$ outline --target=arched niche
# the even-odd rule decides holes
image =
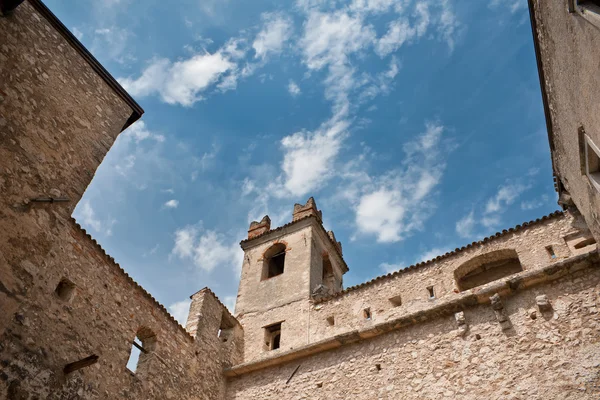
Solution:
[[[502,278],[523,271],[517,252],[513,249],[502,249],[480,255],[473,258],[460,265],[454,272],[455,279],[459,290],[464,291]]]

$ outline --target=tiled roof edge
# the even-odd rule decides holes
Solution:
[[[112,256],[110,256],[94,238],[72,217],[70,219],[74,224],[96,247],[104,256],[108,262],[118,269],[134,287],[140,290],[144,296],[156,305],[168,318],[171,322],[175,324],[178,329],[189,339],[193,341],[194,339],[185,329],[168,311],[163,305],[159,302],[147,291],[140,285],[128,274],[125,271],[115,260]]]
[[[491,241],[504,236],[510,233],[514,233],[532,225],[535,225],[553,218],[566,215],[563,211],[558,210],[554,212],[532,221],[525,222],[512,228],[506,229],[491,236],[485,238],[479,241],[476,241],[462,247],[446,253],[429,260],[417,263],[394,272],[379,276],[374,278],[369,281],[353,286],[347,288],[340,292],[323,298],[314,300],[314,304],[322,303],[374,284],[381,281],[385,280],[416,269],[420,268],[462,252],[463,251],[478,245],[482,245]]]

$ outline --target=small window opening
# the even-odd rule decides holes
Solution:
[[[370,321],[372,318],[372,316],[370,308],[365,308],[363,311],[363,315],[364,319]]]
[[[68,302],[72,299],[74,294],[75,288],[75,284],[64,277],[58,284],[55,290],[55,294],[62,300]]]
[[[429,294],[429,298],[432,299],[436,298],[435,297],[434,288],[433,286],[428,286],[427,289]]]
[[[395,307],[402,305],[401,295],[399,295],[389,298],[390,303]]]
[[[334,326],[335,324],[335,320],[334,316],[331,316],[327,318],[327,321],[330,326]]]
[[[583,240],[574,245],[574,248],[577,249],[581,249],[588,246],[595,244],[596,244],[596,242],[594,238],[589,238],[584,240]]]
[[[281,342],[281,322],[265,327],[265,346],[266,350],[275,350],[280,348]]]
[[[323,383],[322,382],[318,382],[316,385],[317,388],[321,388],[323,387]]]
[[[324,252],[322,259],[322,283],[329,288],[335,288],[335,276],[333,270],[333,266],[330,259],[328,254]]]
[[[230,315],[223,309],[222,313],[220,325],[217,333],[217,337],[223,342],[227,342],[233,334],[234,323]]]
[[[585,172],[589,179],[591,184],[596,188],[596,190],[600,191],[600,150],[592,141],[588,135],[584,135],[585,137]]]
[[[476,334],[475,337],[476,340],[480,340],[481,339],[481,335],[480,334]]]
[[[380,371],[381,369],[381,364],[377,363],[379,364],[375,364],[375,367],[377,371]]]
[[[133,340],[129,358],[127,364],[127,368],[132,372],[137,374],[145,372],[149,369],[149,363],[152,358],[150,355],[154,350],[156,345],[156,336],[150,329],[141,327]]]
[[[285,244],[281,243],[277,243],[267,250],[264,255],[262,279],[267,279],[283,274],[284,270],[286,250]]]
[[[557,258],[557,257],[552,246],[550,245],[551,246],[547,246],[546,249],[551,259],[553,259]]]

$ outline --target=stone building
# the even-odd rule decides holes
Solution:
[[[339,241],[322,226],[322,214],[313,198],[294,206],[289,224],[271,229],[269,216],[250,225],[247,239],[241,242],[244,258],[235,314],[231,314],[207,287],[193,295],[186,327],[181,327],[149,293],[133,281],[70,216],[115,137],[144,113],[139,106],[39,0],[0,0],[0,281],[0,398],[17,399],[404,399],[520,399],[524,398],[597,399],[600,394],[600,262],[597,249],[598,225],[593,156],[598,138],[597,106],[599,53],[592,45],[600,39],[594,1],[572,4],[532,0],[530,6],[558,191],[564,210],[501,232],[430,260],[350,288],[343,288],[343,276],[348,270]],[[142,349],[134,374],[125,367],[132,350]]]

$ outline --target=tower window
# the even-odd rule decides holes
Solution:
[[[281,322],[274,324],[270,325],[264,328],[265,332],[265,350],[269,351],[270,350],[275,350],[280,348],[281,336]]]
[[[268,279],[279,275],[283,274],[284,270],[285,260],[286,248],[285,244],[281,243],[277,243],[269,248],[264,254],[263,259],[263,263],[262,280]]]

